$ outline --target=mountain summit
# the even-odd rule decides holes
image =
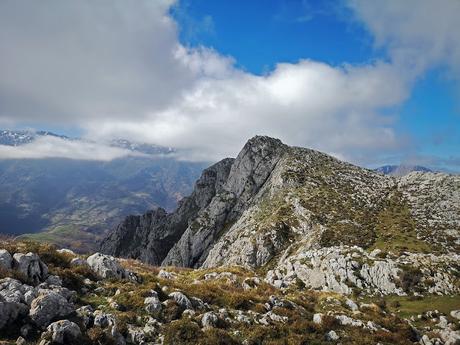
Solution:
[[[249,140],[235,159],[225,159],[205,170],[195,186],[193,193],[182,201],[175,212],[167,214],[162,208],[139,216],[129,216],[102,241],[101,250],[112,255],[139,259],[152,264],[192,267],[211,267],[236,264],[248,267],[284,267],[289,259],[304,255],[320,255],[318,251],[335,248],[337,257],[347,256],[350,248],[358,248],[364,258],[372,250],[398,254],[405,251],[419,255],[434,252],[442,256],[460,251],[460,177],[439,173],[412,173],[399,178],[384,175],[346,163],[318,151],[285,145],[279,140],[263,136],[257,136]],[[331,289],[346,290],[345,282],[340,281],[328,284]],[[272,280],[285,280],[281,273],[278,277],[275,269],[272,273]],[[291,272],[299,277],[300,272]],[[306,283],[313,283],[304,277]]]

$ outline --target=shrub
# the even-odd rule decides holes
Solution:
[[[181,320],[175,321],[165,325],[164,332],[164,345],[193,345],[197,344],[199,340],[203,338],[203,333],[198,325],[194,322],[189,319],[183,319]]]
[[[400,280],[400,285],[403,290],[407,293],[411,293],[418,290],[417,288],[420,283],[422,278],[422,274],[420,270],[420,269],[413,267],[405,267],[402,272],[399,278]]]

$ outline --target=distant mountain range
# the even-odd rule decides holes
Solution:
[[[386,165],[381,167],[374,169],[374,171],[381,173],[385,175],[398,176],[403,176],[408,174],[411,172],[433,172],[433,170],[422,166],[416,165]]]
[[[79,138],[73,138],[47,131],[32,131],[20,130],[16,131],[8,130],[0,130],[0,145],[15,146],[19,146],[31,143],[38,138],[43,137],[50,137],[59,138],[64,140],[77,141],[87,141]],[[123,139],[115,139],[106,144],[109,146],[146,154],[170,154],[176,152],[173,148],[169,148],[156,145],[141,143],[136,143]]]
[[[0,233],[15,235],[32,234],[26,236],[40,240],[48,240],[77,249],[86,250],[91,249],[99,238],[128,214],[142,213],[160,206],[172,211],[179,200],[190,192],[196,179],[207,164],[179,161],[172,154],[176,150],[155,145],[135,143],[121,139],[112,141],[108,145],[146,154],[139,157],[129,156],[106,162],[56,158],[36,159],[0,159]],[[75,141],[81,140],[43,131],[36,132],[0,130],[0,145],[19,146],[31,143],[38,138],[48,136]]]

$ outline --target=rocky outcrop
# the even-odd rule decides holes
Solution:
[[[254,198],[270,176],[274,168],[288,148],[278,140],[265,137],[256,137],[248,141],[233,163],[227,179],[220,190],[210,201],[207,207],[201,210],[186,230],[180,239],[169,252],[162,264],[189,267],[200,267],[206,259],[209,252],[218,239],[235,223],[252,202]]]
[[[456,276],[460,274],[455,263],[460,259],[460,255],[441,255],[405,253],[405,255],[381,258],[358,247],[333,247],[327,248],[306,250],[300,247],[297,252],[278,263],[275,268],[267,273],[266,281],[277,287],[287,287],[293,284],[298,284],[300,280],[304,286],[308,288],[347,294],[360,291],[370,294],[388,295],[387,294],[403,295],[416,292],[424,292],[436,294],[452,294],[460,292],[460,287],[457,283]]]
[[[175,212],[168,214],[161,208],[148,212],[141,216],[129,216],[101,242],[101,251],[118,257],[136,258],[152,264],[161,264],[170,250],[179,240],[190,224],[198,215],[201,210],[207,207],[216,194],[220,193],[223,185],[227,178],[234,159],[224,159],[224,160],[204,170],[200,178],[196,183],[193,193],[180,202]]]
[[[152,264],[157,264],[196,267],[200,266],[206,258],[209,251],[222,234],[235,222],[248,207],[257,193],[267,180],[276,165],[288,148],[278,140],[266,137],[255,137],[247,143],[236,159],[225,159],[205,170],[196,184],[191,196],[182,200],[175,212],[168,214],[162,209],[151,211],[141,216],[130,216],[103,240],[101,247],[102,252],[117,256],[136,258]]]

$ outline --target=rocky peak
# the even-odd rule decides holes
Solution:
[[[226,159],[205,170],[198,181],[192,194],[181,202],[177,210],[153,222],[141,221],[146,215],[125,221],[103,242],[102,251],[109,254],[136,258],[155,264],[195,267],[212,267],[231,264],[243,265],[247,267],[260,267],[279,259],[280,264],[296,250],[300,252],[343,245],[382,250],[425,252],[435,248],[442,253],[457,250],[460,219],[458,207],[460,196],[460,181],[457,177],[443,174],[411,174],[401,178],[388,177],[338,160],[318,151],[285,145],[280,140],[262,136],[257,136],[249,140],[235,159]]]

